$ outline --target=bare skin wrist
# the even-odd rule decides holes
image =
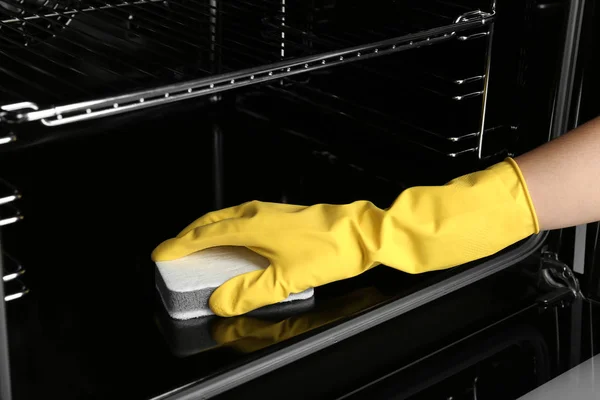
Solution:
[[[541,229],[546,230],[563,228],[600,220],[600,118],[596,118],[557,139],[520,156],[515,159],[522,172],[531,196]]]

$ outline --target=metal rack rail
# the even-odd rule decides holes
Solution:
[[[7,302],[19,299],[29,293],[30,290],[21,279],[27,270],[17,261],[5,252],[4,251],[3,258],[2,281],[0,284],[4,285],[4,301]]]
[[[57,126],[146,108],[217,93],[441,42],[469,38],[467,31],[492,23],[496,14],[477,10],[465,12],[464,8],[446,5],[445,10],[453,15],[430,14],[425,10],[414,7],[396,16],[387,16],[387,25],[356,14],[328,14],[324,24],[310,30],[287,10],[285,1],[267,0],[254,3],[243,0],[145,0],[114,2],[95,0],[59,3],[55,0],[50,1],[51,11],[43,12],[28,3],[15,0],[0,0],[0,86],[0,123],[9,124],[38,121],[47,126]]]
[[[17,200],[21,197],[20,192],[14,187],[4,180],[0,179],[0,205],[7,204]]]
[[[320,124],[307,130],[306,134],[299,133],[304,128],[294,128],[291,121],[286,124],[288,114],[314,113],[313,120],[320,120],[318,116],[337,116],[340,124],[357,124],[372,135],[378,132],[391,139],[393,137],[403,143],[409,143],[416,147],[447,158],[455,158],[471,154],[478,156],[480,139],[483,134],[492,134],[498,137],[511,128],[506,126],[488,126],[483,133],[478,130],[464,131],[464,127],[452,127],[456,129],[437,131],[426,123],[422,116],[416,116],[411,112],[404,114],[375,106],[368,100],[363,101],[363,95],[357,94],[350,97],[339,91],[340,87],[335,85],[326,89],[314,80],[308,83],[288,78],[283,80],[284,85],[268,84],[258,92],[243,96],[239,104],[239,110],[246,114],[262,119],[279,119],[278,114],[285,115],[282,119],[280,129],[294,131],[296,136],[301,136],[320,145],[325,145],[307,133],[317,130]],[[459,101],[449,94],[445,94],[449,102]],[[417,77],[412,77],[412,83],[420,87]],[[265,95],[279,100],[268,100]],[[480,118],[474,116],[473,122],[477,122]],[[286,114],[281,110],[291,110]],[[471,79],[480,83],[480,79]],[[299,112],[297,106],[303,107]],[[299,118],[291,118],[292,122]],[[361,79],[360,74],[357,79]]]
[[[18,222],[23,219],[23,216],[19,210],[10,203],[7,203],[0,206],[0,227],[10,225]]]
[[[13,258],[3,251],[4,260],[3,267],[3,274],[2,278],[3,282],[8,282],[13,280],[24,274],[25,270],[23,266]]]

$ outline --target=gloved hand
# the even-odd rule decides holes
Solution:
[[[512,158],[484,170],[460,177],[442,186],[412,187],[402,192],[388,210],[381,209],[366,200],[343,205],[322,204],[303,206],[252,201],[238,206],[209,213],[195,221],[175,237],[162,243],[151,253],[154,261],[172,260],[206,248],[226,245],[245,246],[270,260],[270,266],[264,270],[247,273],[231,279],[216,289],[210,299],[209,304],[214,313],[221,316],[235,316],[283,300],[290,294],[355,276],[379,264],[383,264],[412,274],[449,268],[491,255],[506,247],[539,231],[538,221],[520,170]]]

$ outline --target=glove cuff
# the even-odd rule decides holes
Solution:
[[[539,222],[527,184],[520,168],[513,158],[507,157],[505,161],[488,168],[497,174],[514,198],[517,206],[524,211],[524,221],[530,221],[531,225],[531,230],[536,234],[540,232],[540,227]]]
[[[441,186],[409,188],[402,193],[386,213],[375,236],[377,248],[373,259],[381,263],[411,273],[417,273],[448,268],[489,256],[522,239],[539,232],[539,223],[522,173],[514,160],[509,158],[486,169],[459,177]]]

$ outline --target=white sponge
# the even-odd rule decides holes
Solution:
[[[172,318],[183,320],[205,316],[214,315],[208,304],[210,296],[214,290],[228,280],[241,274],[266,268],[269,264],[268,260],[260,255],[244,247],[232,246],[221,246],[200,251],[176,260],[156,262],[156,286],[166,310]],[[311,288],[300,293],[291,295],[282,302],[312,298],[315,290]]]

